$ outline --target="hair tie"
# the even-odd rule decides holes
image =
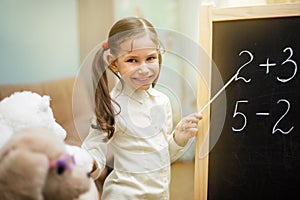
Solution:
[[[104,42],[102,45],[102,46],[105,52],[109,47],[108,44],[108,42]]]

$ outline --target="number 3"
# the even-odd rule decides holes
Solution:
[[[281,64],[284,65],[286,63],[292,63],[293,66],[294,64],[294,71],[293,75],[289,78],[285,79],[277,77],[277,80],[283,83],[285,83],[291,80],[296,75],[297,71],[297,64],[294,60],[290,59],[293,55],[293,51],[291,47],[288,47],[284,49],[283,52],[286,52],[288,50],[290,54],[290,56]]]

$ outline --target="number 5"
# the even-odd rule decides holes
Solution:
[[[232,131],[239,132],[241,131],[246,127],[247,123],[247,119],[246,115],[241,112],[236,111],[238,110],[238,104],[241,103],[248,103],[248,101],[246,100],[239,100],[241,101],[237,101],[235,107],[235,108],[233,115],[233,119],[234,118],[239,115],[244,119],[244,123],[242,127],[240,128],[236,128],[232,127]]]

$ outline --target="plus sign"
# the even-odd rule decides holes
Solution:
[[[270,73],[269,72],[269,67],[276,66],[276,63],[269,63],[269,58],[267,58],[267,62],[264,64],[259,64],[260,67],[266,67],[266,74]]]

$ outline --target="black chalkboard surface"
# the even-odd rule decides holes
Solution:
[[[208,178],[208,200],[223,200],[227,199],[240,200],[249,199],[253,200],[262,199],[300,199],[300,193],[300,17],[281,17],[277,18],[251,19],[247,20],[218,21],[213,23],[213,34],[212,57],[224,81],[228,81],[239,69],[238,80],[232,82],[226,90],[227,102],[227,107],[225,123],[219,139],[212,149],[209,155]],[[212,95],[217,92],[214,86],[214,77],[212,77]],[[211,118],[217,117],[212,114]]]

